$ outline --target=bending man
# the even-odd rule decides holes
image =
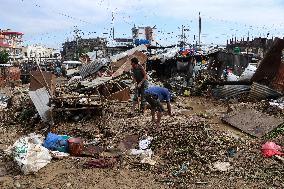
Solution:
[[[152,122],[156,123],[157,127],[158,125],[159,127],[162,114],[165,110],[161,102],[165,101],[167,104],[168,115],[172,116],[171,110],[170,99],[170,92],[165,88],[157,86],[151,86],[153,87],[149,87],[145,92],[145,97],[146,101],[150,104],[151,108]],[[155,114],[157,111],[157,119],[155,118]]]

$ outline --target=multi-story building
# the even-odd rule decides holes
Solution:
[[[153,45],[155,46],[156,44],[154,32],[154,28],[150,27],[151,26],[143,27],[135,27],[135,25],[132,29],[132,33],[134,42],[136,45],[144,44]]]
[[[22,45],[23,41],[22,38],[24,34],[20,32],[10,31],[12,30],[8,29],[6,30],[0,30],[0,50],[6,50],[9,54],[11,59],[14,60],[22,58],[23,54],[22,53]]]
[[[41,45],[28,45],[30,46],[23,47],[24,61],[30,62],[31,60],[32,62],[45,63],[59,60],[61,59],[60,54],[61,53],[52,48],[48,48]]]
[[[63,60],[78,60],[81,55],[86,53],[88,52],[99,51],[99,50],[103,52],[103,54],[106,54],[107,41],[106,38],[101,38],[97,37],[97,38],[84,39],[80,39],[72,41],[68,41],[64,43],[63,44],[63,50],[61,53]]]
[[[55,49],[51,48],[47,48],[43,46],[39,45],[31,45],[23,48],[24,57],[27,58],[53,58]]]

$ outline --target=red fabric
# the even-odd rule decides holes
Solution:
[[[284,155],[284,153],[281,152],[282,148],[281,150],[281,146],[278,145],[273,142],[266,142],[266,143],[262,145],[262,152],[263,156],[267,158],[270,157],[274,156],[275,155]]]

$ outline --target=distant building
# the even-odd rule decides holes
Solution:
[[[154,28],[150,27],[151,26],[143,27],[135,27],[135,25],[132,29],[133,40],[134,40],[135,45],[139,45],[143,44],[147,45],[151,45],[155,46],[156,44],[154,32]]]
[[[240,41],[235,38],[236,39],[231,39],[227,41],[227,45],[226,49],[232,52],[234,52],[236,48],[238,48],[240,52],[244,52],[258,54],[262,59],[267,50],[272,46],[273,40],[273,39],[264,38],[258,37],[260,38],[255,38],[252,40],[251,41],[247,38],[248,39],[242,38]]]
[[[23,60],[26,61],[30,62],[30,61],[34,62],[38,62],[42,63],[51,61],[60,60],[61,57],[60,52],[59,53],[56,49],[50,48],[45,47],[41,45],[28,45],[30,46],[23,47]]]
[[[63,43],[63,49],[61,53],[63,60],[79,60],[79,56],[88,52],[99,51],[99,50],[106,54],[106,49],[107,43],[106,38],[101,38],[97,37],[97,38],[84,39],[80,39],[72,41]]]
[[[133,39],[125,38],[115,38],[114,40],[115,42],[115,46],[133,46]]]
[[[43,46],[39,45],[29,45],[31,46],[23,47],[23,53],[25,58],[53,58],[55,49],[51,48],[47,48]]]
[[[21,59],[23,55],[22,52],[22,45],[23,41],[22,38],[24,34],[20,32],[10,31],[12,30],[8,29],[6,30],[0,30],[0,50],[6,50],[9,54],[11,59],[14,60]]]

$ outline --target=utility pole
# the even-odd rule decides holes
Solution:
[[[185,28],[184,24],[183,26],[182,24],[181,31],[182,29],[181,34],[181,41],[180,42],[182,47],[185,47],[186,41],[185,42],[186,38],[185,31],[190,31],[190,29],[189,28]]]
[[[201,47],[201,22],[200,11],[199,14],[199,47]]]
[[[115,37],[114,34],[114,12],[112,10],[112,27],[113,25],[112,29],[112,33],[113,41]]]
[[[75,35],[74,38],[75,36],[76,45],[75,52],[78,59],[79,59],[79,49],[78,44],[79,46],[79,40],[80,36],[79,35],[81,30],[80,30],[76,27],[74,30]]]
[[[182,25],[182,33],[181,37],[182,41],[181,39],[182,43],[182,47],[184,47],[185,43],[184,45],[185,41],[184,43],[184,25]]]
[[[246,50],[247,56],[247,60],[249,64],[249,58],[248,54],[249,48],[249,31],[248,31],[247,44],[247,52]]]

